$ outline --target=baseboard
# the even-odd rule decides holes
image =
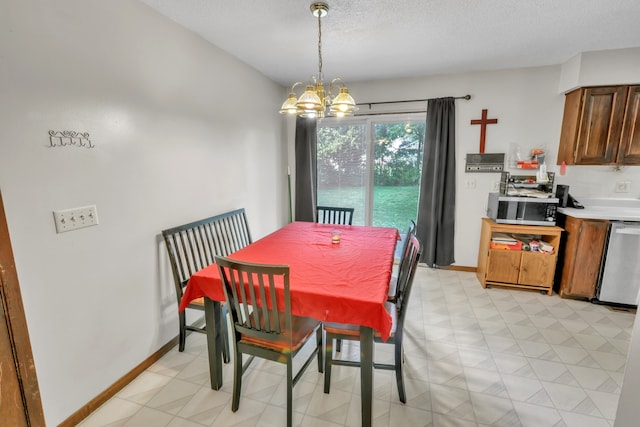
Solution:
[[[442,266],[438,267],[439,269],[448,270],[460,271],[471,272],[477,272],[477,268],[476,267],[466,266],[460,266],[453,265],[449,266]]]
[[[127,385],[154,363],[167,353],[178,344],[178,336],[170,341],[118,380],[108,388],[86,404],[61,423],[60,422],[59,427],[72,427],[78,424],[107,401],[114,396]]]

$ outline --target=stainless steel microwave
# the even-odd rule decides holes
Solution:
[[[487,216],[498,223],[530,225],[553,226],[556,224],[556,213],[559,199],[555,198],[542,198],[528,197],[508,196],[498,193],[489,193],[487,209]]]

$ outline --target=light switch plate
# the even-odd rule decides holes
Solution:
[[[61,233],[87,227],[91,226],[98,225],[97,209],[95,205],[81,207],[69,209],[53,211],[56,228],[57,233]]]

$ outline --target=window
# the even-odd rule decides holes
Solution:
[[[387,115],[370,118],[359,117],[336,119],[326,118],[318,123],[317,154],[318,182],[317,205],[355,207],[353,224],[384,226],[405,229],[409,219],[416,220],[422,162],[422,157],[425,125],[424,114],[411,115]]]

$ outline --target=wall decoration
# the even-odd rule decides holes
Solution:
[[[480,144],[479,153],[482,154],[485,152],[486,126],[489,124],[498,124],[498,118],[492,119],[487,119],[487,109],[482,109],[482,114],[481,119],[474,119],[470,121],[470,125],[481,125]]]
[[[92,148],[96,147],[92,143],[88,132],[64,131],[59,131],[49,130],[50,147],[55,147],[74,146],[88,148]]]

